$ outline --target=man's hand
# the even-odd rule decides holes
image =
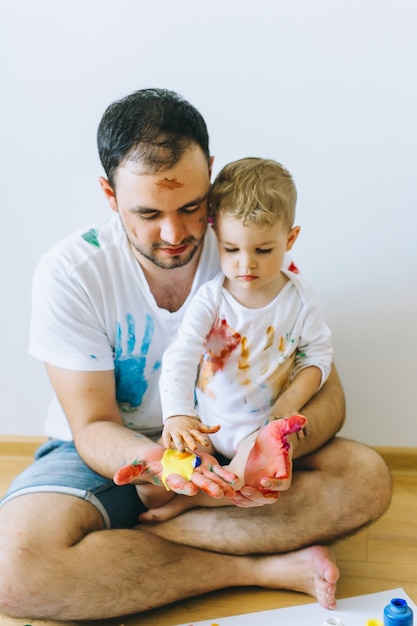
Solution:
[[[236,475],[219,465],[214,457],[204,452],[199,451],[198,455],[202,462],[195,469],[189,481],[178,474],[173,473],[166,477],[166,483],[170,490],[176,493],[189,496],[196,495],[200,490],[214,498],[220,498],[225,497],[231,499],[235,496],[236,492],[231,485],[237,479]],[[121,467],[116,473],[113,480],[117,485],[149,483],[162,487],[162,475],[163,469],[161,461],[164,451],[163,447],[148,450],[143,457]]]
[[[244,478],[245,485],[242,489],[253,487],[267,498],[277,499],[279,492],[290,488],[292,473],[292,445],[288,438],[291,434],[300,432],[305,426],[307,421],[303,415],[293,415],[293,416],[273,421],[260,429],[246,462]]]
[[[275,503],[279,496],[279,490],[280,481],[275,481],[275,485],[273,481],[269,487],[270,493],[266,494],[256,488],[249,485],[244,485],[236,494],[232,499],[232,503],[237,506],[243,508],[251,508],[260,507]]]

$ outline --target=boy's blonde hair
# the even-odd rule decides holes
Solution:
[[[212,186],[210,193],[210,212],[215,224],[216,217],[221,214],[240,219],[245,226],[252,224],[271,226],[281,219],[289,230],[294,224],[297,195],[296,187],[290,174],[283,166],[274,160],[248,157],[227,164],[218,174]]]

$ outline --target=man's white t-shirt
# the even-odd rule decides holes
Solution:
[[[56,367],[79,371],[96,371],[115,370],[117,398],[125,425],[148,435],[159,433],[162,428],[161,405],[158,385],[162,354],[175,336],[189,302],[199,286],[217,274],[220,269],[216,239],[211,227],[207,232],[191,292],[181,308],[173,313],[158,307],[140,266],[132,252],[118,215],[115,214],[105,222],[67,237],[42,257],[36,270],[33,283],[32,310],[29,354]],[[55,395],[49,407],[45,428],[47,436],[71,441],[72,434],[65,415]]]

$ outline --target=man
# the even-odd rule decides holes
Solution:
[[[146,469],[140,480],[159,481],[162,450],[155,442],[161,431],[158,373],[162,352],[175,333],[189,299],[201,283],[215,275],[219,268],[215,239],[207,224],[211,161],[204,119],[191,105],[172,92],[154,89],[138,91],[107,108],[98,130],[99,153],[107,177],[99,180],[114,216],[106,222],[64,240],[41,260],[35,275],[30,352],[45,362],[55,395],[45,424],[50,439],[30,469],[15,480],[0,509],[0,612],[13,616],[66,620],[97,619],[143,611],[174,601],[230,586],[253,585],[297,590],[314,595],[323,606],[334,607],[338,569],[324,545],[359,529],[378,517],[389,506],[390,482],[386,466],[374,451],[360,444],[333,437],[343,424],[344,397],[335,369],[314,399],[302,410],[309,422],[303,438],[291,435],[294,470],[291,484],[271,480],[270,490],[285,490],[273,504],[254,489],[244,486],[237,506],[192,510],[162,523],[135,525],[144,509],[133,485],[115,486],[111,478],[125,463],[140,462]],[[175,491],[191,494],[214,485],[225,493],[228,477],[215,462],[214,471],[204,473],[196,469],[190,481],[176,479],[170,486]]]

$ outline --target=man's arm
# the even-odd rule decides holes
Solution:
[[[88,372],[74,371],[60,368],[47,364],[46,368],[52,385],[59,401],[68,419],[72,431],[75,444],[82,459],[95,471],[106,477],[111,478],[122,465],[134,459],[159,446],[148,438],[125,427],[122,420],[116,398],[114,371]]]
[[[302,409],[301,412],[307,419],[307,425],[303,432],[303,437],[297,433],[291,436],[293,447],[293,460],[302,457],[315,451],[324,445],[337,434],[344,424],[345,418],[345,398],[343,389],[335,365],[333,364],[328,378],[322,387]]]
[[[161,486],[163,447],[144,436],[129,429],[124,426],[116,399],[114,371],[94,372],[82,372],[63,369],[47,364],[47,371],[59,401],[69,421],[77,451],[86,464],[98,473],[111,479],[122,466],[128,465],[139,470],[130,482],[152,482]],[[172,491],[194,496],[200,489],[216,497],[226,496],[231,498],[235,493],[230,484],[236,477],[220,466],[212,456],[201,452],[201,464],[197,466],[189,480],[173,474],[166,479]]]

